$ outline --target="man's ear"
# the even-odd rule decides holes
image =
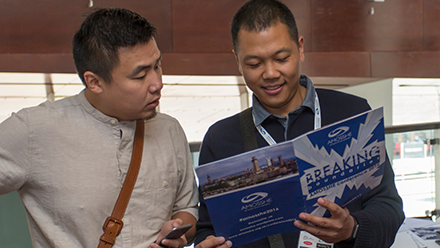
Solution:
[[[89,71],[86,71],[84,74],[84,80],[86,84],[88,89],[92,91],[93,93],[98,94],[102,93],[103,91],[102,84],[103,86],[104,82],[103,79],[94,73]]]
[[[240,64],[239,61],[237,54],[233,48],[232,51],[236,60],[238,67],[238,69],[243,76],[243,72]]]
[[[304,62],[305,58],[304,51],[304,39],[301,35],[298,40],[298,45],[300,60],[300,62]]]

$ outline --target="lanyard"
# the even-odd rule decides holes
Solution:
[[[317,129],[321,127],[321,114],[319,100],[316,91],[315,92],[315,112],[314,125],[314,129]],[[259,125],[255,127],[258,131],[267,142],[269,145],[273,145],[278,144],[266,130],[262,125]],[[254,122],[255,124],[255,119]]]

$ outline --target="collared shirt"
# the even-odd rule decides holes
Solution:
[[[0,195],[17,190],[27,211],[31,235],[34,247],[96,247],[102,234],[102,227],[106,218],[111,214],[127,172],[131,158],[135,125],[135,121],[121,121],[103,114],[92,106],[82,93],[52,103],[46,102],[38,106],[21,110],[0,124]],[[155,117],[145,122],[145,132],[143,154],[140,172],[124,217],[124,226],[113,247],[146,247],[155,240],[162,226],[175,213],[185,211],[197,217],[198,192],[186,137],[179,123],[173,118],[160,113]]]
[[[287,139],[289,116],[299,113],[302,107],[310,108],[314,114],[315,110],[314,106],[315,104],[315,89],[312,81],[305,75],[301,75],[299,84],[307,89],[305,97],[301,105],[297,108],[289,113],[288,117],[276,115],[269,112],[263,107],[254,94],[253,97],[253,107],[252,111],[254,118],[254,123],[256,127],[262,124],[265,120],[271,116],[278,120],[278,121],[284,128],[284,137],[286,141]]]

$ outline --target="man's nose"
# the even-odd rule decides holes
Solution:
[[[150,93],[155,93],[159,91],[163,88],[162,75],[158,73],[155,73],[151,80],[152,80],[151,84],[149,88]]]
[[[275,63],[273,62],[267,62],[265,65],[265,69],[263,74],[263,78],[266,79],[271,79],[280,77],[280,73]]]

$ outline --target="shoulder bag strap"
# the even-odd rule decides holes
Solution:
[[[97,248],[109,248],[113,246],[116,238],[120,233],[123,226],[123,222],[122,220],[133,190],[134,186],[136,182],[142,158],[144,134],[144,120],[137,120],[136,124],[136,128],[133,146],[132,156],[128,171],[123,185],[118,198],[116,202],[111,216],[107,218],[105,222],[103,227],[104,233],[100,238],[100,242]]]
[[[239,115],[241,131],[242,138],[245,152],[248,151],[253,150],[258,148],[258,146],[255,134],[255,126],[253,121],[252,112],[252,108],[248,108],[240,113]]]
[[[244,146],[244,150],[245,152],[259,148],[258,146],[255,134],[255,126],[253,121],[252,112],[252,108],[248,108],[239,114],[241,130],[242,138]],[[270,248],[285,248],[284,242],[281,234],[276,234],[268,237],[267,236]]]

